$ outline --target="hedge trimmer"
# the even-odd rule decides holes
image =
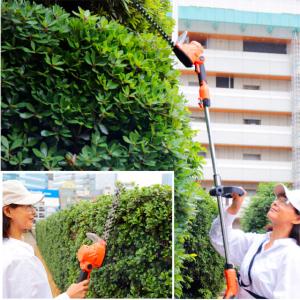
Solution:
[[[218,204],[225,256],[225,263],[224,272],[227,286],[224,297],[225,299],[236,298],[238,291],[238,284],[236,272],[232,263],[230,263],[230,257],[228,243],[227,231],[224,222],[224,210],[222,198],[232,198],[232,193],[236,193],[241,196],[245,193],[240,187],[232,186],[222,186],[220,176],[217,172],[216,163],[215,149],[211,134],[209,109],[210,105],[210,99],[204,64],[205,59],[202,55],[203,51],[201,44],[195,41],[188,43],[187,36],[187,31],[182,35],[176,45],[173,42],[164,31],[147,12],[136,0],[131,0],[136,9],[147,19],[169,44],[177,58],[182,62],[185,67],[190,67],[194,66],[199,82],[199,102],[198,102],[200,109],[204,109],[206,126],[208,135],[213,171],[214,188],[210,190],[209,195],[216,196]]]
[[[88,232],[86,234],[87,238],[93,241],[93,245],[82,245],[77,253],[77,257],[80,263],[81,271],[77,282],[80,282],[90,277],[91,271],[95,268],[99,268],[102,266],[106,253],[106,246],[115,216],[116,210],[119,204],[119,197],[120,193],[118,188],[113,199],[112,204],[107,217],[104,227],[102,238],[100,238],[97,234]]]

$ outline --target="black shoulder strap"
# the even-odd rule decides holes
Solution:
[[[248,285],[244,284],[242,280],[240,280],[240,285],[243,287],[248,287],[252,285],[252,281],[251,272],[253,265],[255,259],[257,255],[261,252],[263,245],[266,240],[264,240],[260,245],[257,250],[253,257],[252,257],[251,261],[249,265],[248,272],[249,283]]]
[[[256,299],[269,299],[267,298],[266,298],[255,293],[251,291],[244,288],[242,288],[250,294],[250,295]]]
[[[253,265],[255,259],[257,255],[261,252],[263,245],[266,240],[266,238],[260,245],[257,250],[253,257],[252,257],[251,261],[249,265],[248,272],[249,283],[248,285],[244,284],[239,275],[239,283],[242,288],[246,291],[253,297],[256,299],[268,299],[255,293],[247,289],[244,288],[252,285],[252,281],[251,272]]]

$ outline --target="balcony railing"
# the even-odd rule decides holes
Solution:
[[[242,181],[265,182],[292,182],[292,162],[274,161],[256,161],[238,160],[222,159],[218,159],[216,163],[217,163],[217,171],[221,176],[222,180],[233,181]],[[203,174],[204,180],[212,180],[213,176],[212,165],[210,159],[207,159],[203,169]]]
[[[238,51],[227,51],[223,50],[205,49],[205,56],[206,60],[205,64],[206,70],[210,72],[223,73],[249,74],[262,75],[274,77],[275,76],[279,76],[290,77],[292,73],[290,63],[290,59],[289,55],[283,54],[262,53],[258,53]],[[176,68],[183,70],[189,69],[182,64],[176,60]]]
[[[292,148],[292,130],[290,126],[275,126],[255,125],[233,124],[216,123],[212,123],[211,128],[212,136],[215,144],[226,145],[253,146],[265,147],[269,147]],[[208,143],[207,131],[205,123],[195,122],[191,122],[191,127],[198,131],[196,136],[194,140],[202,143],[203,145]]]
[[[290,92],[276,91],[266,91],[246,90],[240,89],[218,88],[210,88],[211,106],[213,108],[231,110],[257,111],[258,112],[264,111],[267,112],[272,112],[289,113],[292,111],[291,106],[291,96]],[[185,97],[188,101],[187,105],[190,107],[198,107],[198,103],[199,87],[180,86],[180,91]]]

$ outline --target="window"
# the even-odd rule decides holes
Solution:
[[[217,76],[216,79],[216,87],[225,88],[234,88],[234,78],[230,77],[221,77]]]
[[[287,45],[285,44],[279,44],[263,42],[245,41],[243,41],[243,51],[248,52],[253,52],[268,53],[287,54]]]
[[[256,195],[256,190],[252,189],[247,189],[247,195],[248,197],[252,197]]]
[[[207,48],[207,39],[194,39],[201,44],[204,48]]]
[[[261,160],[261,154],[250,154],[244,153],[243,156],[243,160]]]
[[[260,86],[258,85],[243,85],[243,89],[250,90],[260,90]]]
[[[205,157],[207,157],[207,153],[204,151],[200,151],[199,153],[198,151],[198,156]]]
[[[43,213],[39,213],[38,216],[40,218],[45,218],[45,214]]]
[[[188,82],[188,86],[198,86],[199,88],[199,83],[196,81],[192,81],[194,82]]]
[[[191,123],[192,122],[196,122],[200,123],[201,122],[205,122],[205,117],[197,116],[190,116]]]
[[[244,119],[243,122],[244,120],[244,124],[251,125],[261,125],[261,120],[257,119]]]

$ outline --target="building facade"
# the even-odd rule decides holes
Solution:
[[[242,185],[250,194],[255,192],[259,182],[283,182],[292,183],[295,188],[300,188],[300,0],[287,0],[283,2],[268,0],[225,0],[178,0],[173,2],[173,15],[177,23],[172,37],[174,41],[183,31],[188,31],[190,40],[196,40],[204,46],[205,64],[211,99],[210,113],[212,134],[216,149],[217,168],[224,185]],[[213,185],[212,167],[210,159],[204,113],[198,107],[198,97],[199,85],[194,69],[185,68],[181,63],[176,62],[176,66],[181,72],[181,90],[188,102],[187,106],[191,112],[191,127],[199,131],[195,140],[200,142],[207,150],[203,155],[207,157],[203,172],[202,186],[209,188]]]

